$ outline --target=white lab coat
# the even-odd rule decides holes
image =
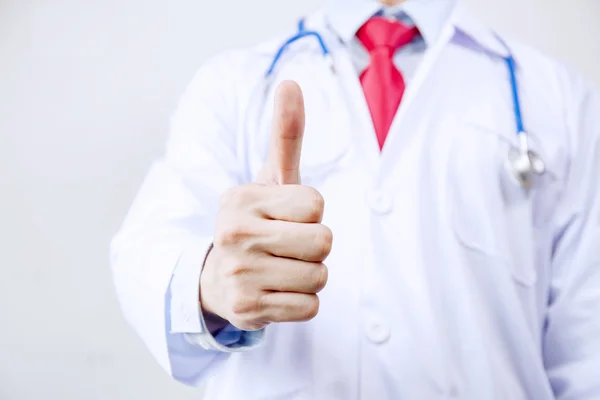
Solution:
[[[458,5],[438,46],[428,50],[417,74],[410,83],[381,155],[360,85],[346,50],[326,27],[324,13],[313,14],[307,24],[323,34],[334,55],[339,81],[334,78],[312,40],[300,42],[282,58],[275,80],[295,79],[304,90],[307,117],[301,168],[303,183],[317,188],[327,200],[324,221],[334,232],[334,247],[327,261],[330,282],[322,293],[320,314],[311,322],[270,325],[262,345],[251,351],[231,354],[204,350],[185,341],[179,333],[191,330],[198,317],[171,305],[169,285],[178,260],[200,269],[203,255],[210,242],[220,196],[226,188],[252,181],[266,156],[273,85],[263,108],[257,100],[257,87],[281,40],[247,50],[228,52],[212,59],[200,71],[185,94],[174,120],[165,156],[153,166],[127,218],[112,244],[113,279],[126,317],[164,369],[184,383],[198,385],[209,380],[207,399],[325,399],[487,399],[600,399],[600,111],[598,96],[587,82],[548,57],[511,40],[505,41],[516,59],[524,120],[535,150],[544,158],[548,172],[529,196],[511,181],[503,168],[509,146],[517,143],[507,67],[499,56],[508,54],[499,39]]]

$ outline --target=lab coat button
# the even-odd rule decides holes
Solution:
[[[379,344],[383,343],[389,339],[390,335],[390,330],[388,326],[379,320],[372,320],[367,324],[366,328],[366,332],[368,339],[374,343]]]
[[[375,213],[383,215],[389,213],[393,207],[392,197],[381,192],[376,191],[371,194],[370,199],[370,204],[371,208]]]

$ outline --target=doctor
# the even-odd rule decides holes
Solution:
[[[414,0],[404,1],[332,0],[326,8],[290,29],[289,35],[250,49],[225,52],[204,64],[185,93],[176,113],[164,157],[154,164],[111,248],[112,271],[124,314],[162,367],[177,380],[194,387],[208,382],[206,399],[305,400],[496,399],[575,400],[600,399],[600,100],[589,83],[555,61],[522,44],[497,35],[453,0]]]

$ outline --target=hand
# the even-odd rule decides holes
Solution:
[[[217,220],[213,247],[207,258],[201,278],[200,291],[203,311],[223,318],[239,329],[248,331],[261,329],[273,322],[307,321],[316,316],[319,308],[318,294],[327,282],[328,272],[323,262],[331,251],[332,234],[329,228],[321,224],[325,201],[318,191],[310,187],[300,185],[300,161],[305,118],[302,91],[296,83],[287,80],[278,87],[275,98],[275,108],[268,157],[255,183],[236,187],[230,190],[223,196]]]

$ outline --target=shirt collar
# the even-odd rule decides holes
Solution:
[[[440,37],[442,31],[447,23],[453,24],[456,31],[454,39],[467,47],[474,48],[495,56],[507,57],[511,52],[494,32],[478,20],[461,0],[408,0],[401,5],[388,10],[406,14],[414,23],[420,31],[427,45],[432,46]],[[357,31],[367,20],[381,11],[384,7],[376,0],[328,0],[325,10],[327,21],[343,42],[348,42],[353,39]]]
[[[329,0],[326,9],[327,18],[332,27],[338,34],[343,42],[348,42],[353,38],[358,30],[368,19],[382,11],[387,15],[406,16],[416,25],[428,46],[433,45],[439,37],[442,29],[450,16],[457,0],[409,0],[398,6],[392,7],[385,7],[376,0]]]

